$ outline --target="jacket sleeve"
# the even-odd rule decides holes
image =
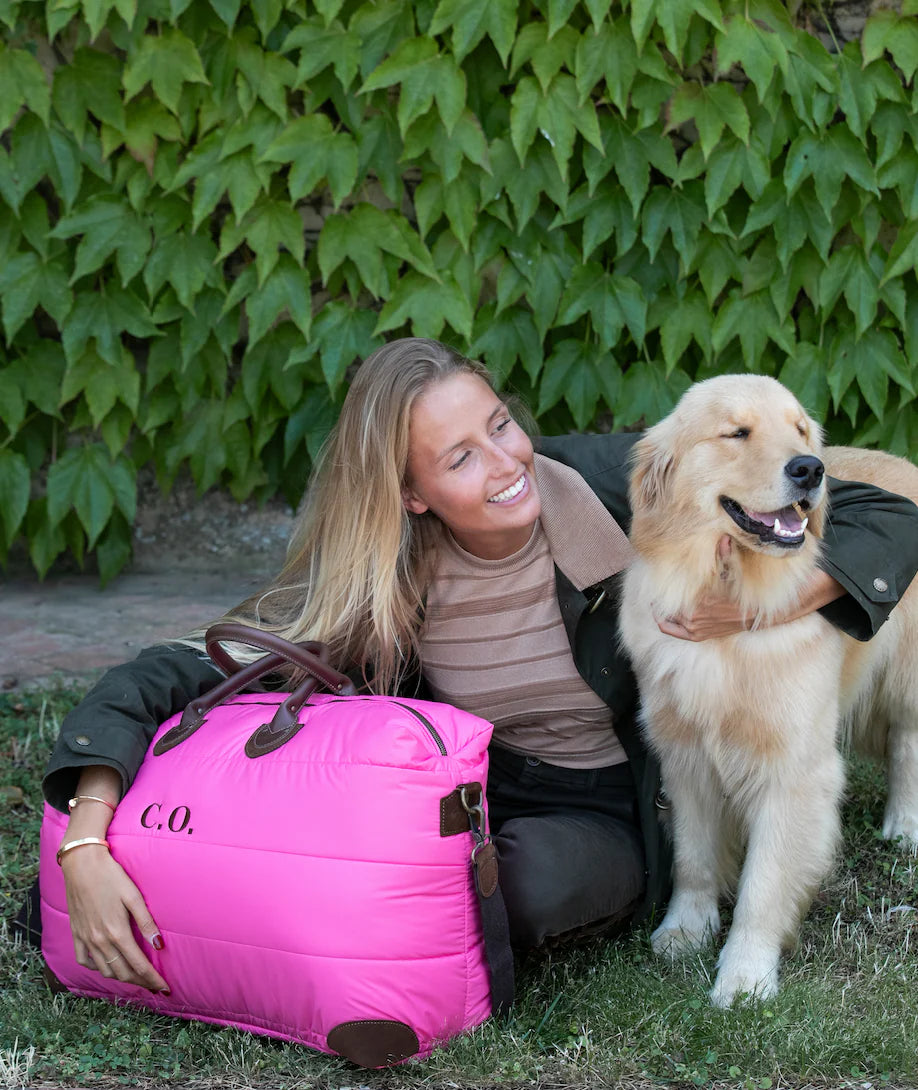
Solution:
[[[91,765],[104,765],[116,769],[122,778],[122,795],[132,783],[151,740],[161,722],[183,709],[188,702],[212,688],[223,676],[206,656],[189,648],[162,645],[144,650],[135,660],[108,670],[84,699],[65,718],[46,770],[43,785],[45,799],[56,808],[65,812],[67,801],[74,793],[82,768]]]
[[[867,484],[829,478],[829,517],[824,536],[825,550],[820,566],[846,589],[848,594],[820,610],[828,620],[856,639],[868,640],[876,633],[907,589],[918,569],[918,507],[909,499]]]

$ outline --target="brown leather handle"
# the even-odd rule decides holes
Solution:
[[[293,643],[273,633],[260,630],[236,622],[221,622],[208,629],[205,635],[205,644],[208,654],[221,669],[230,676],[241,668],[221,645],[225,642],[237,643],[282,656],[287,661],[298,666],[332,692],[354,691],[348,676],[333,669],[328,663],[328,652],[326,646],[317,642]]]
[[[205,634],[205,645],[211,658],[228,676],[202,697],[193,700],[186,706],[180,722],[159,739],[153,749],[154,756],[164,753],[189,737],[203,724],[206,713],[262,676],[274,671],[286,661],[301,668],[307,675],[306,680],[279,705],[271,722],[259,728],[246,745],[248,756],[257,756],[276,748],[291,737],[300,727],[296,716],[300,708],[320,685],[339,695],[353,695],[357,692],[349,677],[328,665],[328,647],[318,642],[295,644],[276,635],[233,622],[223,622],[211,627]],[[221,645],[221,641],[239,643],[269,652],[263,658],[244,666],[236,662]]]

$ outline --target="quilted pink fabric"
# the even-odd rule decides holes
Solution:
[[[109,829],[111,850],[142,891],[166,944],[161,953],[141,944],[173,992],[166,998],[106,978],[75,963],[61,870],[55,860],[67,819],[48,806],[41,834],[41,877],[44,956],[56,977],[76,994],[135,1002],[164,1013],[223,1024],[299,1042],[328,1053],[327,1033],[336,1025],[355,1020],[397,1020],[413,1028],[419,1040],[418,1056],[488,1018],[491,1008],[478,907],[470,876],[471,833],[440,836],[440,801],[463,783],[486,782],[490,723],[451,707],[423,701],[367,697],[314,696],[299,714],[305,726],[281,748],[251,760],[242,750],[256,726],[269,721],[283,694],[241,696],[209,713],[201,729],[159,757],[149,753],[132,787],[119,806]],[[164,723],[157,738],[179,719]]]

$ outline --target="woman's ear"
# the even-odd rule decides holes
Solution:
[[[413,490],[409,486],[405,485],[402,489],[402,501],[405,509],[411,513],[419,515],[425,512],[429,509],[428,505],[422,501]]]

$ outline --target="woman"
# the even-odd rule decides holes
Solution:
[[[657,773],[634,728],[635,685],[616,642],[616,576],[628,562],[627,458],[635,436],[573,436],[543,440],[539,454],[492,387],[484,367],[435,342],[407,338],[379,349],[359,369],[317,469],[283,569],[272,586],[228,615],[296,640],[319,639],[330,645],[334,662],[355,672],[372,692],[407,692],[454,703],[495,722],[487,796],[513,941],[522,948],[590,933],[639,919],[666,896],[670,865],[657,820]],[[130,918],[150,945],[160,949],[164,941],[133,883],[99,842],[159,723],[216,682],[216,670],[195,646],[145,651],[135,662],[111,670],[65,721],[45,779],[46,797],[61,810],[76,796],[61,856],[78,960],[106,975],[158,990],[169,990],[131,933]],[[904,543],[887,584],[904,590],[918,566],[918,512],[908,501],[859,484],[836,484],[827,566],[788,620],[820,607],[851,634],[868,639],[896,603],[874,601],[863,559],[880,538]],[[695,617],[663,620],[660,627],[678,638],[703,639],[740,631],[745,623],[731,604],[717,599]]]

